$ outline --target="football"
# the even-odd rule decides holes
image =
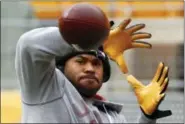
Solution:
[[[81,48],[86,49],[91,49],[99,47],[105,40],[108,36],[109,34],[110,26],[108,18],[101,8],[98,7],[98,6],[88,3],[78,3],[63,11],[62,15],[59,18],[58,24],[59,30],[61,34],[65,41],[71,44],[79,45]]]

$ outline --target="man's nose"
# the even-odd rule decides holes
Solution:
[[[95,71],[94,67],[91,63],[87,63],[85,66],[85,72],[88,72],[95,73]]]

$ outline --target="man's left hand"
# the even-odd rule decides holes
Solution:
[[[161,62],[159,65],[155,75],[153,79],[150,84],[146,85],[146,86],[144,85],[134,77],[135,76],[129,75],[127,78],[128,82],[130,83],[133,88],[137,98],[139,104],[141,108],[141,109],[147,117],[153,118],[154,119],[163,117],[168,116],[172,114],[170,110],[162,111],[158,110],[158,107],[161,102],[164,98],[166,89],[167,89],[169,79],[168,76],[168,67],[166,66]]]

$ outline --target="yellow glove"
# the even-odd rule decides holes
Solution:
[[[128,70],[125,61],[123,57],[123,52],[128,49],[135,48],[151,48],[152,46],[151,44],[143,42],[135,41],[136,40],[146,38],[150,38],[152,34],[140,32],[138,33],[134,33],[137,31],[145,27],[145,25],[143,24],[138,24],[126,29],[125,29],[127,25],[131,22],[131,19],[126,19],[128,20],[123,21],[119,26],[111,30],[107,41],[104,42],[103,47],[104,51],[110,58],[111,59],[117,63],[121,69],[123,73],[128,73]]]
[[[137,98],[139,104],[141,108],[144,112],[147,115],[151,115],[158,110],[158,107],[161,101],[164,98],[166,89],[168,84],[169,79],[168,78],[168,66],[164,67],[164,64],[161,62],[159,65],[155,75],[153,79],[150,84],[146,85],[146,86],[144,85],[134,77],[131,75],[127,76],[127,79],[129,83],[130,83],[133,88]],[[168,115],[163,115],[160,112],[160,116],[167,116],[171,115],[171,111],[168,110],[167,113],[164,113]],[[158,115],[156,116],[159,116],[159,113],[157,113]]]

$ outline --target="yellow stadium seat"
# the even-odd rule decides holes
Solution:
[[[49,1],[51,2],[32,1],[31,4],[34,11],[34,14],[37,18],[42,19],[55,19],[59,17],[61,13],[60,4],[60,2],[55,2]]]
[[[173,1],[174,2],[163,1],[159,1],[153,2],[155,1],[145,2],[146,1],[140,2],[133,1],[125,2],[96,2],[90,1],[92,2],[88,2],[96,5],[102,8],[103,11],[111,18],[123,18],[124,16],[128,16],[134,18],[156,18],[175,17],[183,17],[184,15],[184,13],[183,2],[179,2]],[[61,15],[63,10],[74,4],[79,3],[77,2],[69,2],[67,1],[63,2],[55,1],[57,2],[51,1],[42,1],[32,0],[30,3],[34,11],[34,15],[39,19],[56,19]]]
[[[20,95],[18,91],[1,91],[1,123],[20,123],[21,117],[21,102]]]

